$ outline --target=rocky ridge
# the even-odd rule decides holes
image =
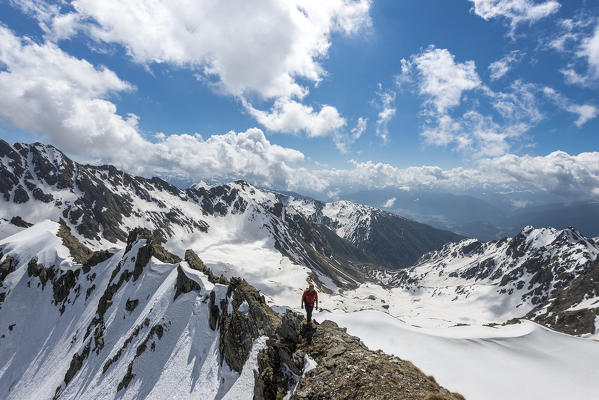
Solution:
[[[267,305],[263,296],[243,279],[216,277],[193,250],[187,251],[183,260],[165,250],[151,231],[141,228],[129,232],[126,248],[119,253],[93,252],[77,241],[64,226],[57,226],[57,242],[69,250],[71,262],[45,266],[46,255],[18,253],[11,244],[0,245],[2,265],[14,265],[14,270],[2,269],[6,274],[4,307],[0,311],[3,320],[11,320],[18,315],[11,312],[24,293],[34,298],[39,309],[51,308],[44,312],[61,337],[69,338],[70,363],[55,363],[49,375],[41,375],[45,370],[41,364],[35,373],[28,370],[29,361],[22,363],[24,370],[14,371],[14,376],[0,375],[0,396],[7,398],[44,387],[60,379],[53,394],[54,399],[79,398],[84,388],[97,390],[89,379],[104,379],[102,395],[89,393],[97,398],[123,393],[143,397],[151,391],[152,370],[164,371],[169,357],[160,354],[178,341],[176,336],[184,332],[179,325],[195,319],[195,313],[203,318],[193,322],[205,332],[191,340],[201,341],[213,335],[216,341],[221,365],[225,364],[239,374],[248,360],[258,338],[267,336],[266,345],[257,355],[258,368],[254,373],[254,399],[280,399],[289,394],[292,399],[312,398],[333,399],[365,398],[461,399],[459,395],[448,392],[408,362],[367,349],[363,344],[330,321],[326,321],[312,329],[306,326],[301,316],[290,311],[281,316]],[[2,336],[1,342],[8,340],[7,346],[0,346],[0,359],[15,357],[8,353],[15,352],[25,361],[31,350],[52,354],[49,348],[21,349],[12,332],[26,332],[31,347],[37,319],[30,315],[10,326],[9,337]],[[60,336],[48,338],[39,335],[40,345],[50,340],[51,346],[61,346]],[[28,272],[17,281],[10,276],[22,267]],[[173,314],[168,310],[186,307],[188,315]],[[373,384],[381,377],[389,379],[384,388]],[[138,392],[137,378],[144,381],[143,392]],[[177,347],[166,354],[174,354],[184,350]],[[26,379],[39,379],[33,387]],[[306,364],[306,359],[312,359],[317,365]],[[122,324],[130,328],[119,329]],[[149,372],[145,365],[152,365]],[[82,321],[74,325],[70,321]]]

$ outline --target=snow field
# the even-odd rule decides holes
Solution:
[[[408,325],[385,313],[373,311],[363,311],[352,313],[319,313],[314,316],[319,321],[329,319],[348,329],[348,333],[359,337],[371,350],[379,349],[412,362],[424,372],[434,376],[439,384],[453,391],[457,391],[470,400],[539,399],[571,400],[596,398],[599,391],[599,343],[555,332],[530,322],[513,325],[493,327],[474,327],[468,326],[449,328],[423,329]]]

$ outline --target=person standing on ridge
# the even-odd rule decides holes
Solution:
[[[303,292],[301,304],[302,308],[306,307],[305,308],[307,316],[307,320],[308,324],[312,324],[311,323],[312,312],[314,307],[318,310],[318,295],[311,282],[308,289]]]

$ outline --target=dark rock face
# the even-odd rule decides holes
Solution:
[[[145,245],[139,248],[135,261],[135,267],[133,273],[133,278],[135,282],[138,279],[143,269],[153,256],[165,263],[175,264],[181,261],[179,257],[167,251],[161,244],[161,238],[157,236],[145,228],[135,228],[128,234],[126,252],[127,254],[135,242],[141,240],[145,239]]]
[[[259,371],[255,372],[255,382],[253,398],[257,400],[277,400],[283,398],[299,379],[296,392],[291,395],[291,399],[417,399],[464,400],[461,395],[449,392],[408,362],[379,352],[374,352],[365,347],[358,338],[350,336],[333,322],[327,321],[315,326],[307,326],[302,316],[290,311],[281,316],[268,307],[257,290],[239,278],[232,278],[227,299],[221,306],[221,313],[219,322],[221,355],[233,369],[240,371],[247,358],[255,340],[262,335],[267,335],[266,348],[258,354]],[[305,355],[312,357],[318,366],[303,376]],[[232,314],[228,313],[227,300],[231,302]],[[242,303],[245,307],[245,313],[240,310]]]
[[[24,203],[28,201],[29,199],[29,195],[21,185],[18,185],[14,193],[13,201],[18,204]]]
[[[229,284],[228,280],[222,274],[220,277],[216,277],[211,270],[211,269],[206,266],[193,250],[189,249],[185,251],[184,259],[188,264],[190,268],[194,269],[207,275],[209,281],[213,283],[218,283],[222,284],[227,285]]]
[[[554,291],[548,300],[540,304],[527,315],[526,318],[567,334],[576,335],[591,334],[596,332],[595,320],[599,313],[599,308],[588,308],[577,310],[568,310],[573,306],[578,304],[590,296],[597,296],[599,293],[599,257],[580,275],[570,284],[564,287]],[[545,309],[546,307],[546,312],[540,312]]]
[[[264,298],[257,290],[239,278],[232,278],[230,284],[227,298],[232,304],[232,313],[228,314],[228,307],[226,303],[221,304],[221,314],[219,323],[220,333],[220,347],[221,353],[231,368],[240,372],[252,348],[254,341],[262,335],[269,336],[274,334],[278,320],[278,315],[266,305]],[[245,301],[248,305],[248,314],[239,311],[239,307]]]
[[[184,199],[188,194],[158,178],[148,179],[133,176],[119,171],[111,166],[100,166],[82,165],[74,162],[53,146],[36,143],[30,145],[24,144],[16,144],[12,146],[0,139],[0,156],[5,158],[4,164],[0,163],[2,170],[0,177],[0,192],[6,201],[21,203],[33,200],[48,203],[53,203],[62,211],[63,218],[84,238],[94,240],[103,237],[112,242],[126,240],[126,232],[122,230],[123,217],[141,216],[140,211],[134,210],[132,197],[125,192],[129,191],[146,201],[156,203],[164,211],[154,211],[146,213],[165,237],[172,236],[172,225],[184,226],[190,230],[207,231],[208,226],[202,221],[198,221],[188,218],[180,209],[169,209],[159,200],[153,197],[152,192],[162,191]],[[56,191],[66,190],[79,193],[77,200],[64,202],[55,199],[53,193],[47,193],[36,185],[38,180]]]
[[[183,293],[188,293],[193,290],[201,292],[201,286],[195,281],[187,277],[187,276],[180,266],[178,266],[177,271],[176,290],[174,297],[176,300],[178,296]]]
[[[261,400],[281,399],[297,383],[296,391],[291,394],[291,399],[439,399],[464,399],[461,395],[450,392],[438,385],[432,377],[428,377],[409,362],[385,354],[379,351],[375,352],[365,347],[357,337],[350,336],[333,322],[328,321],[312,326],[304,324],[303,317],[288,311],[282,318],[274,336],[267,341],[267,348],[258,354],[259,371],[255,376],[256,381],[254,399]],[[317,364],[315,368],[302,375],[304,371],[304,361],[306,356],[311,357]]]
[[[19,216],[16,216],[11,218],[10,223],[18,227],[27,228],[32,226],[34,224],[29,223],[25,221]]]
[[[90,344],[89,342],[84,348],[81,354],[75,353],[72,358],[69,368],[66,373],[64,379],[64,383],[67,385],[81,368],[85,359],[89,356],[90,350]]]
[[[130,312],[133,312],[139,303],[139,300],[137,299],[133,299],[135,300],[128,299],[126,303],[125,309]]]
[[[3,260],[2,259],[2,253],[0,250],[0,260],[2,260],[2,261],[0,264],[0,286],[2,286],[2,283],[7,276],[11,273],[15,271],[18,264],[18,260],[10,256],[6,256]]]
[[[85,264],[92,255],[93,253],[90,249],[81,243],[70,233],[70,229],[64,225],[60,225],[57,236],[61,238],[64,246],[68,248],[72,258],[77,263],[81,264]]]
[[[42,265],[37,263],[37,258],[32,258],[29,262],[27,271],[29,276],[38,277],[42,285],[42,288],[44,288],[49,279],[50,281],[54,279],[55,274],[55,270],[53,267],[47,268]]]
[[[317,366],[300,379],[296,391],[290,399],[312,399],[316,398],[331,399],[396,399],[400,398],[411,399],[464,399],[460,394],[452,393],[441,387],[431,377],[427,377],[411,363],[378,351],[374,352],[366,348],[358,338],[349,335],[332,321],[325,321],[314,329],[309,341],[302,340],[298,345],[296,351],[301,355],[308,355],[316,361]]]
[[[94,251],[91,255],[83,265],[83,270],[86,274],[93,267],[100,263],[105,261],[111,257],[112,257],[112,253],[106,250],[100,250],[98,251]]]
[[[442,247],[446,243],[462,240],[464,237],[451,232],[438,229],[380,210],[369,207],[357,205],[351,212],[354,216],[359,215],[356,226],[345,238],[365,255],[370,263],[382,265],[394,269],[399,269],[412,265],[425,253]],[[310,221],[327,227],[334,231],[341,226],[338,221],[334,220],[323,214],[325,203],[313,201],[315,212],[308,217]]]

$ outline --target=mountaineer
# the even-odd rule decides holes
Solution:
[[[302,296],[301,307],[306,309],[307,319],[308,324],[312,324],[311,323],[312,312],[314,307],[318,310],[318,295],[312,283],[310,283],[309,288],[304,291]]]

